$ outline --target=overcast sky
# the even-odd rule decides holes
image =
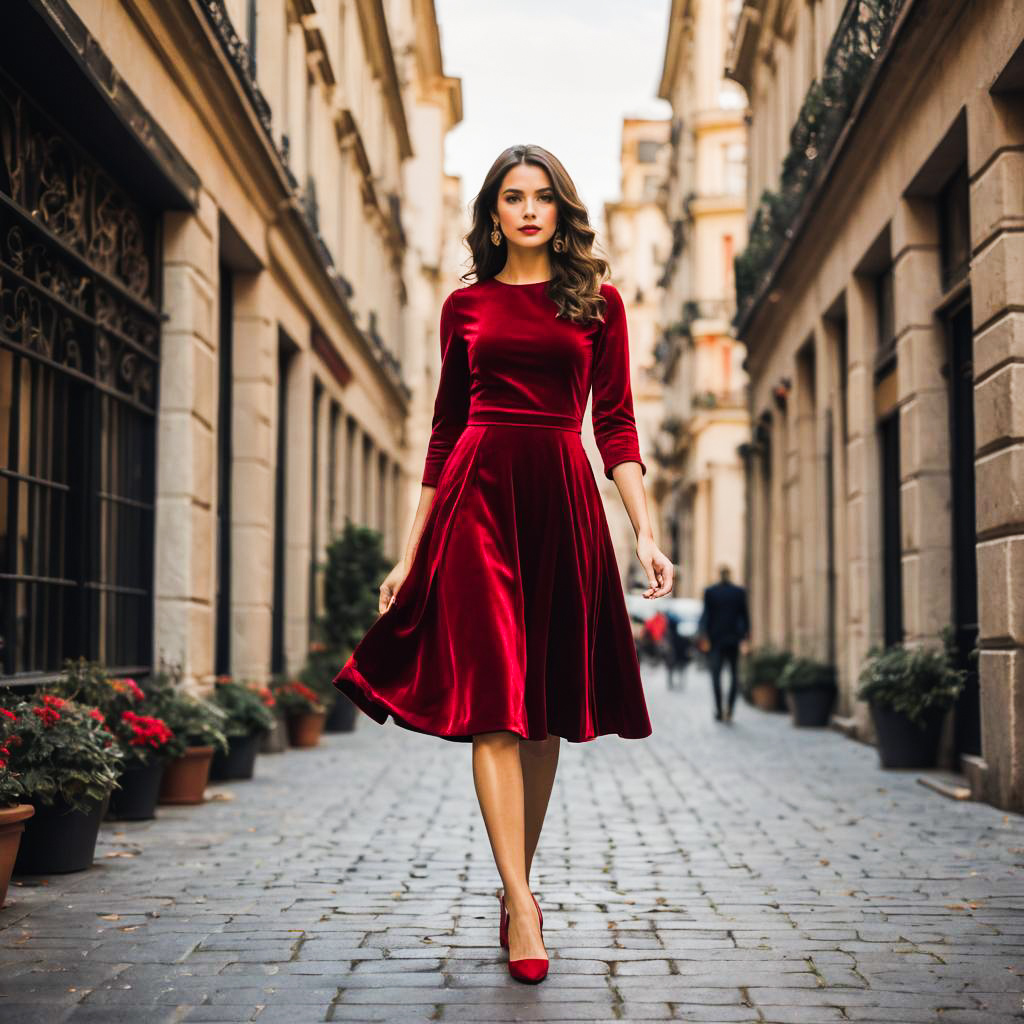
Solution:
[[[671,0],[435,0],[440,29],[445,73],[461,78],[464,120],[446,136],[446,171],[462,177],[462,198],[467,206],[472,202],[492,161],[509,145],[534,142],[550,150],[560,159],[575,183],[596,227],[602,226],[602,203],[620,197],[619,158],[622,119],[626,116],[669,118],[670,104],[657,98]]]

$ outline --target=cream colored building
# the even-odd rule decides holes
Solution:
[[[738,449],[749,440],[744,346],[734,338],[734,256],[745,243],[745,97],[738,85],[724,77],[732,4],[724,0],[673,0],[658,96],[672,104],[671,154],[663,203],[672,238],[661,281],[663,334],[657,356],[667,398],[657,440],[664,513],[673,537],[673,558],[678,568],[677,594],[700,597],[704,587],[718,579],[718,566],[728,564],[737,583],[746,579],[744,466]]]
[[[620,198],[603,206],[607,253],[612,269],[612,281],[623,297],[628,319],[633,402],[641,453],[648,468],[645,483],[650,500],[650,516],[653,524],[661,524],[656,481],[657,465],[651,456],[663,404],[662,385],[655,373],[655,348],[659,335],[660,298],[659,277],[670,243],[667,226],[658,199],[667,168],[669,125],[664,119],[624,118],[620,152]],[[607,496],[605,505],[620,567],[625,567],[626,586],[646,589],[649,583],[635,554],[636,538],[613,482],[598,479]],[[585,436],[592,457],[597,458],[591,427],[587,426]]]
[[[969,685],[947,720],[942,763],[965,771],[975,795],[1006,808],[1024,809],[1024,541],[1024,454],[1020,399],[1024,342],[1024,7],[1011,1],[896,0],[869,5],[828,0],[746,0],[731,57],[733,75],[750,96],[750,243],[737,265],[740,301],[739,334],[748,346],[755,434],[752,457],[753,619],[757,638],[837,663],[841,679],[840,724],[872,741],[871,717],[855,695],[858,674],[871,645],[935,643],[942,627],[953,626]],[[978,666],[969,656],[976,642],[981,651]]]
[[[15,460],[3,454],[6,486],[18,489],[19,517],[4,524],[3,680],[46,678],[69,656],[84,654],[116,671],[144,672],[162,657],[182,665],[189,685],[206,685],[217,672],[258,679],[301,667],[320,602],[318,562],[329,539],[348,519],[380,531],[388,557],[401,557],[410,482],[418,480],[425,443],[421,411],[433,397],[431,378],[441,298],[450,286],[451,181],[443,174],[443,137],[461,117],[460,82],[444,74],[435,12],[431,0],[184,0],[174,3],[59,0],[17,5],[5,14],[0,81],[3,306],[24,311],[0,324],[0,414],[24,447]]]

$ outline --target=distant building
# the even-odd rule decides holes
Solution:
[[[731,323],[735,311],[733,269],[734,254],[745,244],[746,135],[743,119],[746,102],[741,88],[724,77],[729,40],[729,11],[736,6],[723,0],[673,0],[659,92],[673,107],[671,160],[663,202],[672,240],[662,276],[662,336],[658,349],[658,368],[664,383],[665,403],[656,453],[664,483],[663,512],[673,537],[672,556],[678,567],[678,594],[697,597],[718,575],[719,565],[730,564],[735,580],[744,582],[746,571],[744,467],[739,450],[750,439],[743,346],[734,338]]]
[[[871,718],[855,694],[860,667],[871,645],[938,643],[940,630],[951,625],[969,684],[947,723],[942,763],[966,772],[975,795],[1007,808],[1024,809],[1024,454],[1021,390],[1024,370],[1024,6],[1014,1],[891,0],[881,3],[747,1],[742,7],[731,58],[732,74],[750,96],[750,240],[737,265],[740,336],[747,346],[755,429],[751,464],[752,599],[755,636],[838,664],[841,680],[840,724],[872,740]]]
[[[659,278],[670,240],[659,196],[664,183],[669,153],[669,123],[663,119],[624,118],[620,154],[620,199],[605,203],[604,216],[612,278],[625,303],[629,328],[633,400],[640,446],[649,472],[644,482],[652,499],[650,514],[653,524],[661,521],[657,503],[656,464],[650,456],[663,405],[662,383],[653,373],[661,300]],[[648,580],[635,556],[636,536],[620,501],[607,504],[610,526],[621,566],[628,566],[626,586],[647,589]],[[617,496],[615,484],[601,480],[601,485]],[[588,426],[588,443],[593,444]]]

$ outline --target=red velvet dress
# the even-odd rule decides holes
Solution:
[[[626,318],[621,296],[611,283],[600,286],[606,301],[605,321],[582,326],[559,318],[545,282],[515,286],[490,279],[452,291],[442,306],[440,326],[442,364],[422,482],[437,487],[416,552],[392,606],[370,626],[334,680],[334,685],[381,725],[391,716],[401,727],[455,741],[468,741],[477,733],[507,729],[534,741],[553,733],[571,742],[589,741],[604,733],[639,739],[652,734],[633,637],[600,491],[581,439],[582,421],[591,389],[594,434],[607,479],[616,463],[641,460],[633,412]]]

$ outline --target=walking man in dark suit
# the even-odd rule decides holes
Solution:
[[[709,663],[716,707],[715,720],[731,722],[738,689],[737,663],[741,645],[745,648],[750,628],[746,589],[730,582],[730,568],[723,564],[719,569],[720,581],[704,590],[704,607],[698,629],[704,641],[702,649],[709,650]],[[724,661],[730,668],[730,687],[726,711],[723,717],[721,686],[721,674]]]

